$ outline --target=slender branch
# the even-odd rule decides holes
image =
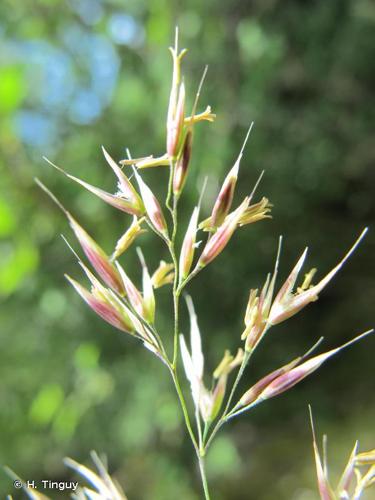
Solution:
[[[170,364],[169,367],[170,371],[180,403],[184,417],[185,423],[195,450],[198,457],[200,456],[199,447],[196,440],[191,424],[189,415],[187,409],[186,404],[181,388],[176,371]]]
[[[173,360],[172,364],[174,368],[176,368],[179,348],[178,347],[179,322],[179,303],[180,293],[176,290],[177,286],[178,285],[174,284],[173,300],[174,304],[174,323],[173,346]],[[173,251],[173,257],[175,268],[175,281],[176,283],[177,267],[177,260]]]
[[[177,290],[181,293],[182,291],[189,282],[197,275],[200,270],[200,269],[195,268],[180,284]]]
[[[195,415],[196,422],[198,434],[199,444],[199,448],[200,454],[205,452],[204,451],[203,438],[202,432],[201,421],[198,408],[196,408]]]
[[[192,428],[185,400],[180,385],[177,373],[177,364],[179,349],[178,341],[179,329],[179,303],[180,295],[184,285],[194,276],[191,274],[185,282],[179,285],[179,267],[175,247],[175,241],[178,225],[178,215],[177,210],[178,200],[178,196],[173,194],[173,180],[176,163],[172,158],[170,161],[170,171],[168,187],[168,192],[166,200],[166,206],[170,212],[172,217],[172,231],[171,236],[167,242],[169,251],[173,262],[174,268],[173,296],[174,318],[173,349],[173,361],[169,366],[173,381],[177,392],[184,417],[186,426],[198,458],[200,471],[204,493],[206,500],[210,500],[205,469],[204,456],[205,452],[200,419],[198,409],[195,413],[198,435],[198,444]],[[173,201],[171,206],[172,196]]]
[[[251,355],[251,353],[245,350],[245,354],[243,359],[239,370],[238,371],[237,376],[233,385],[226,405],[222,417],[223,415],[224,418],[227,413],[233,398],[238,385],[243,375],[245,369],[250,359]]]
[[[207,450],[211,443],[213,439],[217,433],[227,420],[227,417],[232,413],[230,412],[228,413],[229,408],[234,396],[235,392],[240,381],[251,356],[251,352],[246,352],[238,372],[234,383],[231,390],[227,403],[223,412],[221,416],[217,422],[209,438],[205,444],[205,449]],[[205,434],[204,443],[208,433],[208,429],[205,429]]]
[[[227,422],[231,419],[253,408],[259,404],[263,401],[262,399],[258,399],[249,405],[240,408],[236,405],[225,417],[223,421],[223,424]]]
[[[173,193],[173,181],[175,166],[175,162],[171,157],[170,160],[170,169],[169,174],[168,189],[166,201],[166,206],[172,215],[173,211],[173,208],[171,204],[171,201]]]
[[[156,328],[143,318],[132,305],[124,296],[120,296],[120,300],[127,306],[137,319],[141,322],[142,326],[152,334],[156,339],[162,352],[162,354],[166,362],[168,362],[168,357],[163,343],[160,335],[157,331]],[[143,341],[142,337],[138,337]]]
[[[170,167],[170,177],[166,205],[170,211],[172,216],[172,233],[168,243],[168,247],[174,266],[173,298],[174,310],[174,322],[173,345],[173,361],[172,365],[174,369],[177,363],[178,355],[178,345],[179,323],[179,300],[181,291],[180,291],[178,286],[179,272],[179,268],[175,248],[175,241],[178,225],[178,215],[177,210],[178,200],[177,196],[173,195],[173,178],[175,166],[175,162],[171,158]],[[173,197],[173,206],[170,205],[172,195]]]

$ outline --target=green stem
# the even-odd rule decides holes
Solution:
[[[199,269],[195,268],[180,284],[177,289],[180,294],[183,289],[198,273],[201,269]]]
[[[199,447],[196,440],[191,424],[184,397],[181,388],[176,371],[171,365],[170,370],[175,387],[180,403],[184,417],[185,423],[195,450],[199,458]]]
[[[205,500],[210,500],[210,495],[209,493],[207,480],[205,468],[205,461],[204,456],[200,455],[198,461],[199,459],[199,465],[202,482],[205,498]]]
[[[184,396],[182,392],[177,373],[177,364],[179,348],[178,345],[179,323],[179,299],[183,286],[179,286],[179,269],[175,247],[175,241],[178,223],[177,214],[178,196],[173,195],[173,181],[175,166],[175,161],[171,158],[170,165],[170,173],[168,187],[168,192],[166,202],[166,206],[170,212],[172,217],[172,233],[168,243],[169,250],[174,266],[175,273],[173,287],[174,321],[173,356],[173,362],[169,366],[175,387],[180,403],[184,417],[186,426],[198,458],[203,488],[205,496],[205,500],[210,500],[206,475],[205,471],[204,454],[205,453],[202,436],[199,413],[196,412],[196,416],[199,444],[198,444],[192,428]],[[173,196],[173,204],[171,207],[171,200]]]
[[[136,317],[142,324],[146,330],[148,330],[156,339],[158,343],[161,350],[161,353],[166,361],[168,361],[168,357],[165,349],[160,335],[157,331],[155,327],[144,319],[136,310],[132,305],[126,298],[122,296],[121,299]],[[138,337],[142,340],[145,340],[140,336]],[[154,346],[157,347],[159,346]]]
[[[204,428],[203,435],[203,447],[206,440],[210,426],[206,421]]]
[[[229,421],[229,420],[253,408],[262,402],[261,398],[260,400],[257,400],[252,403],[248,405],[243,407],[239,406],[236,405],[225,417],[224,421],[222,422],[225,423]]]
[[[174,326],[173,349],[173,358],[172,365],[175,370],[177,363],[179,349],[178,346],[179,322],[179,299],[180,295],[176,290],[173,295],[174,309]],[[177,273],[177,271],[174,272]]]
[[[171,201],[173,192],[173,181],[175,166],[175,162],[171,157],[170,160],[170,170],[169,175],[168,188],[166,202],[166,206],[171,213],[172,215],[173,209],[171,205]]]
[[[205,445],[205,449],[207,450],[215,436],[222,426],[226,423],[229,416],[232,417],[231,412],[228,413],[229,408],[233,398],[238,385],[241,379],[245,369],[251,356],[251,352],[246,352],[242,362],[236,378],[231,390],[227,403],[223,412],[220,418],[216,424],[208,440]]]
[[[196,408],[195,415],[196,422],[198,434],[199,445],[199,449],[200,453],[204,453],[203,439],[202,434],[201,420],[200,419],[199,410],[200,409]]]
[[[225,419],[223,415],[218,421],[215,426],[208,440],[207,441],[204,445],[206,450],[208,449],[212,441],[217,433],[225,422]]]
[[[225,408],[223,413],[223,417],[225,417],[227,413],[233,398],[238,385],[240,381],[251,356],[251,352],[245,351],[245,354],[243,359],[239,370],[231,391]]]
[[[168,246],[174,266],[175,273],[174,277],[173,290],[174,316],[174,329],[173,352],[173,360],[172,364],[175,369],[178,357],[178,345],[179,323],[179,300],[181,291],[180,291],[178,286],[179,272],[178,262],[177,260],[175,248],[175,241],[177,230],[178,223],[177,218],[177,205],[178,201],[176,195],[173,198],[172,218],[173,226],[171,238],[169,242]]]

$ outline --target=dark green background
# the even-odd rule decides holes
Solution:
[[[107,206],[48,167],[42,159],[43,154],[84,180],[113,190],[114,179],[100,152],[101,143],[119,160],[129,146],[134,156],[164,153],[165,120],[171,64],[167,48],[173,41],[175,23],[180,27],[182,45],[190,48],[184,70],[190,105],[205,63],[210,66],[200,104],[211,104],[218,117],[214,124],[198,126],[189,181],[181,202],[182,230],[196,201],[204,175],[209,175],[209,187],[203,209],[208,214],[219,184],[236,157],[250,121],[256,121],[241,168],[236,203],[252,187],[261,170],[267,171],[257,194],[268,196],[274,205],[273,219],[239,230],[225,252],[189,286],[199,315],[209,371],[215,367],[225,347],[237,349],[249,287],[260,287],[273,264],[279,233],[284,235],[280,280],[286,275],[306,244],[311,247],[307,267],[318,266],[321,276],[337,262],[365,225],[372,224],[374,209],[374,162],[375,6],[370,0],[292,1],[271,0],[233,1],[215,0],[176,2],[165,0],[1,0],[0,9],[0,278],[1,312],[0,459],[26,479],[69,478],[60,461],[67,455],[86,462],[91,449],[107,453],[112,470],[132,500],[201,499],[198,472],[167,372],[153,357],[130,339],[101,322],[82,303],[63,278],[64,271],[80,279],[81,272],[59,234],[73,238],[64,217],[32,181],[38,175],[109,252],[131,219]],[[311,402],[319,435],[328,433],[332,474],[339,473],[356,437],[364,450],[374,447],[374,338],[369,338],[334,359],[298,387],[232,423],[219,436],[208,457],[208,473],[214,499],[307,500],[317,498],[307,406]],[[259,377],[305,350],[324,334],[326,350],[371,327],[375,294],[373,261],[375,240],[372,232],[315,305],[271,332],[257,353],[244,381],[243,390]],[[139,240],[152,269],[166,255],[162,245],[149,233]],[[158,323],[166,338],[171,335],[171,309],[166,288],[159,291]],[[144,177],[160,194],[168,176],[165,169],[144,173]],[[133,248],[121,261],[131,271],[137,262]],[[4,473],[0,477],[1,493],[13,493],[11,482]],[[185,314],[181,331],[189,331]]]

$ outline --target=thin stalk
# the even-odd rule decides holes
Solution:
[[[222,416],[218,421],[215,426],[209,438],[206,443],[204,443],[205,448],[206,452],[212,441],[217,433],[225,422],[224,416]],[[207,434],[207,433],[208,432],[204,433]]]
[[[174,324],[173,347],[173,360],[172,365],[174,369],[176,368],[178,356],[178,345],[179,323],[179,300],[181,291],[180,291],[178,286],[179,274],[179,270],[178,261],[176,256],[175,245],[175,241],[177,230],[178,225],[177,210],[178,198],[175,196],[173,196],[173,206],[171,210],[172,218],[172,222],[173,226],[172,233],[168,246],[173,263],[175,272],[174,276],[173,291],[174,317]],[[171,170],[172,174],[171,176],[173,179],[173,173],[175,164],[171,162]],[[169,193],[172,193],[172,187],[171,185]]]
[[[246,351],[236,378],[231,390],[226,406],[223,413],[224,418],[227,413],[233,398],[238,385],[240,381],[251,356],[250,352]]]
[[[146,330],[150,330],[149,331],[156,339],[158,343],[164,357],[166,361],[168,361],[168,357],[165,349],[160,335],[157,331],[155,327],[145,320],[136,310],[132,305],[125,297],[121,297],[121,298],[124,303],[131,311],[142,324]],[[142,340],[143,340],[141,336],[140,338]]]
[[[173,209],[171,203],[172,196],[173,192],[173,181],[175,166],[175,162],[171,157],[170,160],[170,170],[169,175],[168,188],[166,202],[166,206],[172,215]]]
[[[248,352],[246,352],[241,364],[240,369],[239,369],[231,391],[226,405],[224,410],[221,416],[217,422],[205,446],[206,451],[210,445],[213,439],[224,424],[225,424],[228,413],[229,407],[231,403],[235,392],[245,370],[246,366],[249,361],[251,354]],[[207,436],[208,430],[205,429],[205,439]]]
[[[200,456],[199,449],[191,424],[190,419],[183,394],[181,388],[176,371],[170,364],[169,366],[170,370],[174,384],[180,403],[184,417],[185,423],[195,450],[198,457]]]
[[[175,290],[173,294],[174,310],[174,324],[173,347],[173,358],[172,365],[175,370],[177,365],[178,353],[179,349],[178,345],[179,323],[179,302],[180,294]],[[175,276],[177,273],[177,263],[174,255],[175,272]],[[176,276],[175,279],[176,282]]]
[[[195,415],[196,422],[198,434],[199,445],[199,449],[200,453],[204,453],[204,448],[203,444],[202,431],[201,422],[198,408],[196,408]]]
[[[238,385],[241,379],[245,369],[251,356],[251,352],[246,352],[244,358],[242,362],[236,378],[231,390],[226,406],[221,416],[215,426],[208,440],[205,444],[205,449],[207,450],[216,434],[228,419],[232,417],[231,413],[234,409],[228,413],[229,408],[233,398]],[[207,432],[204,433],[207,434]]]
[[[223,421],[223,424],[227,422],[231,419],[253,408],[263,401],[263,400],[260,399],[255,401],[249,405],[245,406],[241,408],[239,410],[237,406],[236,406],[226,415]]]
[[[210,500],[210,495],[209,493],[207,480],[205,468],[205,461],[204,456],[199,455],[199,465],[202,482],[205,498],[205,500]]]
[[[180,283],[177,290],[181,293],[181,292],[188,283],[197,275],[200,270],[200,269],[195,268],[187,277],[187,278]]]
[[[178,283],[179,279],[179,267],[176,255],[175,246],[175,240],[177,231],[178,221],[177,213],[178,197],[173,194],[173,181],[175,166],[175,162],[172,158],[170,161],[170,172],[166,205],[170,212],[172,217],[172,233],[168,243],[169,250],[174,266],[175,276],[174,274],[173,293],[174,316],[173,353],[173,362],[169,366],[175,387],[180,403],[184,417],[185,423],[193,445],[198,458],[199,466],[202,482],[205,498],[205,500],[210,500],[205,469],[204,457],[205,451],[202,435],[202,431],[199,413],[196,411],[195,415],[198,434],[198,444],[192,428],[184,396],[182,392],[177,373],[177,364],[179,348],[178,344],[179,324],[179,301],[182,288]],[[171,207],[171,200],[173,196],[173,204]]]
[[[203,433],[203,443],[205,443],[208,433],[210,427],[209,423],[206,422],[205,425]]]

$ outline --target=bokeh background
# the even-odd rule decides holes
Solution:
[[[133,500],[201,499],[199,475],[167,372],[151,355],[130,339],[101,322],[83,304],[63,278],[63,272],[82,277],[75,260],[60,237],[61,232],[73,240],[65,218],[32,181],[38,175],[109,252],[131,219],[107,206],[47,166],[41,156],[45,155],[78,177],[113,190],[115,180],[100,153],[101,143],[119,160],[129,146],[134,156],[163,153],[166,108],[170,82],[171,63],[167,48],[173,41],[175,23],[180,27],[182,44],[190,49],[183,68],[191,102],[205,63],[210,66],[200,104],[211,104],[218,117],[214,124],[197,126],[190,177],[181,204],[182,229],[195,203],[204,174],[210,179],[203,210],[208,214],[220,182],[236,157],[250,121],[256,121],[240,172],[238,198],[249,191],[263,168],[266,173],[257,194],[268,196],[274,205],[273,218],[238,232],[226,251],[190,285],[200,320],[209,370],[215,367],[225,348],[237,349],[249,287],[259,287],[274,263],[278,234],[284,235],[280,280],[285,276],[306,244],[310,246],[308,266],[318,266],[321,276],[337,262],[365,225],[372,224],[374,215],[375,5],[369,0],[294,1],[268,0],[188,0],[180,3],[169,0],[2,0],[0,6],[0,281],[1,308],[0,463],[9,465],[25,478],[72,479],[61,463],[66,454],[87,463],[90,449],[107,454],[112,472]],[[215,500],[311,500],[317,498],[307,405],[312,404],[319,436],[328,432],[330,461],[333,477],[341,470],[356,437],[364,450],[374,447],[374,338],[369,338],[337,357],[293,390],[233,422],[218,438],[208,457],[208,474]],[[315,305],[272,331],[255,356],[242,388],[304,351],[322,334],[328,350],[374,324],[374,230]],[[152,269],[165,256],[164,248],[148,233],[140,241]],[[160,291],[158,323],[167,338],[172,330],[167,290]],[[165,169],[145,173],[145,178],[161,194],[168,175]],[[121,261],[137,280],[135,250],[131,250]],[[10,480],[4,473],[0,474],[0,494],[14,493]],[[189,330],[185,315],[181,331]]]

